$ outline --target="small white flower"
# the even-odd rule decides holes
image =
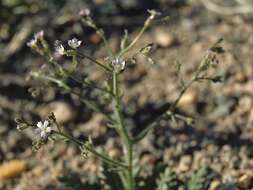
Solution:
[[[75,49],[79,47],[81,45],[82,41],[77,39],[78,38],[74,38],[70,40],[68,40],[68,44],[71,48]]]
[[[44,36],[44,31],[42,30],[34,34],[34,38],[37,39],[42,39]]]
[[[38,40],[43,39],[44,35],[44,31],[42,30],[34,34],[34,38],[27,42],[27,46],[31,48],[37,47],[36,46],[38,42]]]
[[[27,46],[31,48],[35,47],[37,43],[37,39],[31,39],[31,40],[27,42]]]
[[[16,128],[17,128],[17,130],[21,131],[22,127],[19,123]]]
[[[50,134],[52,130],[50,126],[48,125],[50,124],[49,121],[45,120],[44,122],[39,121],[37,124],[37,126],[36,133],[39,134],[40,134],[41,138],[45,139],[46,138],[47,138],[49,134]]]
[[[80,16],[85,16],[86,17],[90,15],[90,10],[86,8],[79,11],[79,13]]]
[[[65,49],[61,42],[62,41],[56,40],[55,43],[55,48],[56,52],[60,55],[64,55],[65,53]]]
[[[112,61],[112,65],[114,68],[114,69],[117,73],[121,71],[122,70],[124,70],[125,66],[125,62],[126,64],[125,60],[121,59],[123,58],[117,57],[113,60]]]

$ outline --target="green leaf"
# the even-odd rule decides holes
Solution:
[[[154,125],[150,125],[150,126],[141,131],[136,137],[134,137],[132,141],[134,142],[132,143],[137,143],[143,139],[145,137],[146,137],[147,134],[153,129]]]
[[[104,182],[108,185],[110,190],[117,190],[124,189],[121,178],[120,174],[119,176],[120,171],[115,170],[107,164],[105,162],[103,166],[103,173],[105,177]]]
[[[127,41],[129,40],[128,37],[128,31],[126,30],[124,31],[125,33],[121,41],[120,46],[121,50],[124,50],[127,46],[129,42]]]
[[[210,169],[206,167],[201,167],[196,173],[192,175],[191,179],[188,181],[187,185],[187,189],[190,190],[203,190],[208,189],[208,185],[209,185],[211,180],[213,177],[212,173]]]
[[[175,172],[172,171],[168,168],[166,168],[164,172],[160,174],[160,176],[157,180],[156,182],[157,186],[156,190],[177,190],[179,185],[179,180],[178,182],[177,177],[175,173]]]

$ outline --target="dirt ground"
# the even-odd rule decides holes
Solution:
[[[218,15],[208,11],[201,5],[168,4],[164,5],[160,3],[154,7],[160,9],[163,14],[171,18],[154,26],[143,36],[137,48],[154,41],[156,47],[152,54],[155,64],[150,64],[142,57],[138,57],[135,65],[127,65],[125,73],[122,79],[125,83],[124,87],[125,113],[127,120],[133,127],[132,132],[137,133],[144,128],[143,123],[147,118],[158,112],[159,107],[165,102],[172,102],[177,96],[180,90],[179,80],[176,67],[177,63],[183,64],[180,77],[188,81],[207,49],[220,37],[224,38],[223,46],[226,52],[220,57],[220,62],[217,69],[209,72],[224,76],[224,81],[220,83],[203,82],[193,85],[184,96],[178,107],[179,112],[194,119],[194,124],[187,125],[183,122],[161,121],[159,125],[148,138],[140,142],[136,152],[141,155],[140,162],[144,167],[151,168],[161,160],[167,164],[183,179],[188,177],[201,166],[207,165],[215,171],[215,177],[209,189],[248,189],[253,188],[253,63],[252,55],[253,43],[253,17],[249,15],[244,16],[240,15],[226,16]],[[34,85],[38,85],[26,77],[29,70],[43,64],[46,61],[30,51],[25,43],[32,35],[32,33],[44,28],[47,39],[52,42],[58,38],[65,40],[77,34],[84,42],[83,50],[97,57],[105,56],[105,51],[100,44],[100,40],[93,31],[82,27],[77,19],[77,6],[69,3],[71,5],[65,5],[57,12],[57,7],[52,8],[50,14],[45,17],[46,8],[41,5],[33,10],[24,13],[18,18],[10,15],[8,22],[0,21],[0,46],[2,50],[0,74],[0,163],[5,163],[12,160],[18,160],[25,164],[25,168],[18,176],[9,178],[0,182],[0,189],[7,190],[29,190],[71,189],[58,179],[63,176],[72,176],[77,180],[76,184],[81,184],[88,180],[91,183],[97,180],[96,176],[101,175],[101,162],[92,156],[85,159],[81,156],[79,150],[70,144],[58,143],[44,146],[34,154],[31,149],[31,144],[34,134],[29,130],[23,134],[17,131],[14,118],[20,116],[34,123],[51,111],[55,111],[57,117],[69,132],[80,139],[88,135],[92,136],[97,147],[103,146],[114,159],[123,153],[118,144],[118,139],[113,131],[105,127],[103,116],[97,113],[92,113],[75,98],[62,93],[57,89],[49,87],[42,89],[42,94],[37,98],[33,98],[27,90]],[[96,20],[104,27],[109,37],[111,46],[116,51],[124,28],[129,28],[129,32],[134,36],[147,15],[143,9],[152,7],[152,3],[147,3],[147,7],[133,9],[130,5],[126,5],[125,11],[106,7],[99,3],[94,8]],[[103,74],[92,65],[80,68],[89,71],[90,78],[99,83],[104,80]],[[8,17],[3,13],[2,18]],[[112,10],[113,14],[107,14]]]

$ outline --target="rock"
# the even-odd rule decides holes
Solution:
[[[113,147],[115,148],[111,148],[108,150],[108,154],[111,158],[115,159],[119,159],[120,157],[121,155],[122,157],[122,153],[120,149],[118,148],[117,148]]]
[[[213,180],[210,184],[209,188],[207,189],[210,190],[218,190],[220,187],[221,186],[221,182],[217,180]]]
[[[64,124],[69,122],[73,119],[75,114],[74,113],[72,108],[67,103],[60,101],[55,101],[45,106],[39,107],[38,110],[39,115],[43,118],[46,118],[50,112],[53,112],[56,118],[58,123],[60,124]]]
[[[26,170],[26,163],[24,161],[20,160],[12,160],[0,166],[0,181],[2,181],[15,177],[19,175]]]
[[[155,41],[159,46],[164,47],[164,48],[169,47],[173,45],[175,41],[175,39],[169,32],[161,30],[162,29],[157,29],[159,30],[155,31],[155,33],[154,37]]]
[[[83,132],[84,134],[89,136],[89,134],[92,138],[96,138],[106,133],[107,128],[104,122],[104,114],[94,113],[91,118],[87,123],[81,125],[80,128],[80,132]]]
[[[94,44],[96,44],[100,43],[101,39],[95,32],[94,34],[92,34],[89,38],[90,42]]]
[[[154,165],[157,159],[156,158],[154,155],[147,153],[143,155],[142,156],[140,160],[140,165],[145,166],[150,165]]]
[[[246,174],[242,175],[239,179],[237,184],[238,186],[239,187],[245,189],[247,189],[251,182],[252,182],[253,178],[253,176],[248,174]]]
[[[99,175],[100,174],[102,169],[101,165],[101,161],[99,159],[92,156],[91,156],[87,158],[83,166],[82,165],[82,169],[84,172],[93,173],[97,175]]]
[[[189,91],[187,92],[183,95],[178,103],[178,107],[184,108],[182,107],[190,106],[196,103],[197,101],[197,96],[196,92],[192,91]]]
[[[237,72],[234,77],[235,79],[235,81],[240,82],[244,82],[248,79],[247,78],[246,74],[240,71],[241,72]]]
[[[192,160],[191,156],[182,156],[179,163],[178,168],[179,171],[181,172],[185,172],[189,171],[192,161]]]

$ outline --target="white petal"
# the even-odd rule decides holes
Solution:
[[[44,124],[45,129],[49,124],[48,120],[45,120],[43,126]]]
[[[73,48],[75,49],[79,47],[81,45],[82,41],[77,39],[78,38],[74,38],[70,40],[68,40],[68,45]]]
[[[47,133],[45,131],[41,131],[40,136],[41,134],[42,139],[43,138],[47,137]]]
[[[127,62],[123,61],[121,64],[121,69],[123,70],[125,67],[125,63]]]
[[[37,127],[41,129],[42,129],[43,123],[41,121],[37,123]]]

